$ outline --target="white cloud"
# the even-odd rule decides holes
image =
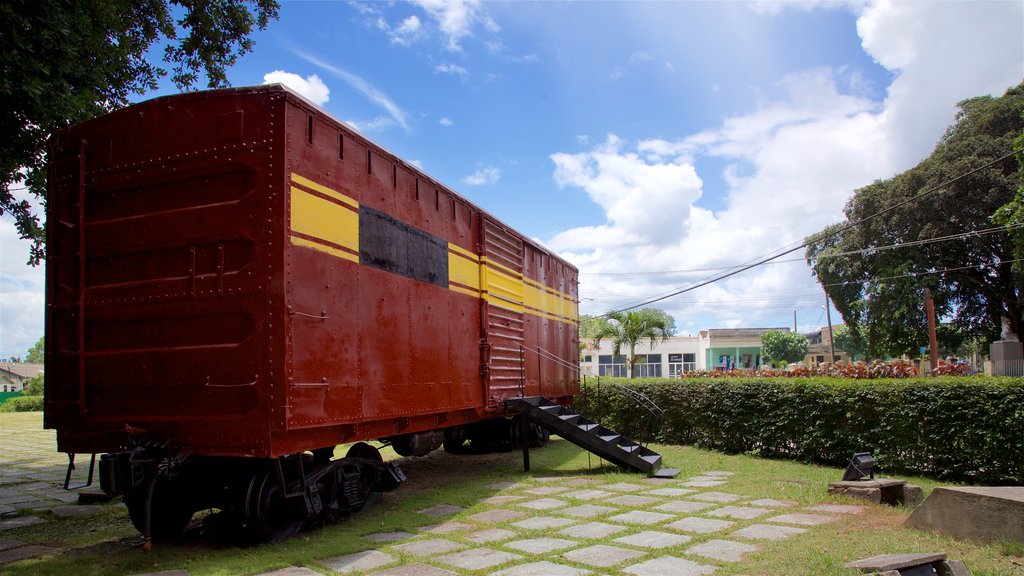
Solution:
[[[455,64],[447,63],[436,65],[435,68],[435,73],[444,74],[450,74],[458,76],[463,79],[469,76],[469,72],[463,67]]]
[[[500,179],[501,173],[498,168],[491,166],[486,166],[467,176],[462,179],[463,184],[471,186],[492,185],[497,183]]]
[[[446,38],[446,48],[451,51],[461,51],[461,41],[472,34],[475,26],[479,25],[491,32],[496,32],[501,29],[490,17],[479,0],[412,0],[415,4],[421,7],[436,23],[442,33]]]
[[[0,358],[7,358],[12,356],[23,357],[44,333],[44,307],[45,265],[33,267],[24,264],[28,260],[30,241],[20,239],[11,216],[5,215],[0,220]],[[27,199],[33,204],[34,212],[39,213],[41,206],[21,188],[15,188],[11,190],[16,200]]]
[[[328,63],[314,56],[298,50],[292,49],[293,53],[308,62],[324,70],[341,79],[372,102],[387,111],[393,124],[397,124],[404,130],[409,130],[405,112],[384,93],[364,79],[346,70]]]
[[[443,117],[437,122],[441,125],[446,127],[450,127],[454,125],[454,121],[447,117]]]
[[[711,129],[677,138],[624,142],[613,136],[581,153],[552,153],[553,178],[560,186],[580,188],[605,211],[605,224],[565,230],[546,242],[581,267],[581,311],[595,313],[673,291],[785,246],[796,246],[808,235],[842,218],[842,206],[855,189],[913,166],[930,153],[953,116],[957,100],[988,93],[998,95],[1021,80],[1024,65],[1020,24],[1024,19],[1023,3],[906,3],[881,2],[864,7],[857,25],[866,51],[894,73],[884,101],[873,100],[861,74],[851,69],[810,69],[780,79],[776,98],[763,100],[755,109],[726,119]],[[800,261],[762,266],[659,304],[681,319],[702,315],[723,326],[771,322],[800,304],[813,310],[823,305],[823,294]],[[700,206],[703,176],[694,169],[704,157],[727,163],[722,175],[728,189],[724,203],[714,211]],[[622,275],[636,271],[692,270],[658,275]],[[799,259],[801,249],[782,260]]]
[[[279,70],[276,70],[264,75],[264,84],[280,83],[287,86],[314,103],[321,106],[328,102],[329,98],[329,89],[317,75],[311,75],[305,78],[297,74],[292,73]]]

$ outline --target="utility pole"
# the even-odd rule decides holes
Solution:
[[[793,315],[793,329],[794,333],[797,333],[797,311],[795,308]]]
[[[828,296],[826,292],[825,297],[826,305],[825,303],[826,316],[828,325],[829,337],[830,354],[831,356],[830,363],[835,362],[835,353],[834,346],[833,331],[830,313],[830,302]]]
[[[925,304],[928,326],[930,354],[930,364],[931,370],[935,370],[938,366],[938,356],[935,311],[934,303],[930,289],[931,288],[925,287]]]

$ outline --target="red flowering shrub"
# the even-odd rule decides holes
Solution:
[[[687,378],[747,378],[753,376],[795,378],[824,376],[849,379],[908,378],[917,376],[917,370],[911,362],[903,360],[892,360],[888,361],[874,361],[869,365],[863,362],[856,362],[851,364],[825,363],[815,366],[796,366],[790,369],[763,368],[755,372],[735,369],[720,371],[693,371],[685,373],[680,377]],[[938,375],[969,375],[969,368],[961,371],[934,372]]]

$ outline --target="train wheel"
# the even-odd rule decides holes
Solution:
[[[181,536],[191,520],[194,512],[186,497],[185,493],[178,482],[161,477],[156,480],[153,490],[151,508],[150,529],[153,540],[170,540]],[[125,501],[132,524],[139,532],[144,532],[145,492],[141,490],[126,496]]]
[[[378,449],[371,445],[364,442],[358,442],[350,447],[346,454],[346,458],[355,458],[379,462],[383,462],[383,458]],[[382,498],[383,492],[378,490],[374,490],[371,486],[371,492],[367,496],[362,508],[368,508],[380,502]]]
[[[359,442],[352,445],[346,453],[346,458],[355,458],[368,460],[372,460],[378,462],[383,462],[383,458],[378,449],[367,443],[363,442]]]
[[[285,498],[283,490],[276,474],[271,471],[264,474],[257,474],[251,481],[249,489],[246,513],[246,522],[257,540],[265,542],[278,542],[294,536],[300,531],[306,516],[303,499],[299,498],[291,499]]]

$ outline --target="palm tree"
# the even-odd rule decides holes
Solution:
[[[658,315],[652,308],[619,312],[611,312],[605,315],[609,322],[602,326],[594,338],[595,346],[599,346],[602,339],[608,338],[612,340],[614,357],[620,356],[623,348],[628,348],[629,354],[627,361],[629,370],[628,374],[631,379],[634,375],[634,369],[635,349],[638,344],[643,344],[642,340],[649,340],[652,350],[656,344],[669,336],[669,328],[663,315]]]

